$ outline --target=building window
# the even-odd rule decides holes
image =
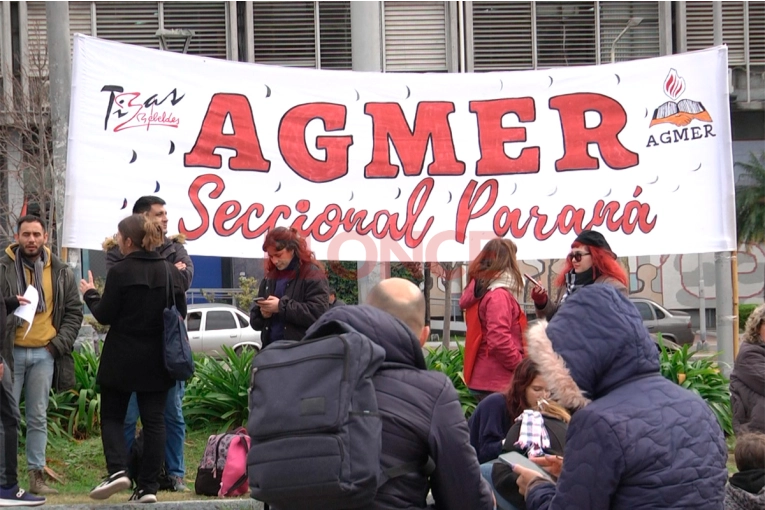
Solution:
[[[260,63],[296,67],[331,69],[351,69],[351,39],[350,2],[253,2],[254,61]]]

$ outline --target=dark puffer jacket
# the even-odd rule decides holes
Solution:
[[[568,408],[576,409],[568,428],[562,472],[557,484],[532,482],[526,497],[529,510],[571,508],[601,510],[611,509],[630,510],[685,509],[722,510],[727,476],[727,451],[721,428],[706,403],[700,397],[660,376],[656,349],[634,305],[611,285],[594,284],[581,289],[570,297],[549,324],[543,322],[531,329],[528,335],[529,355],[536,363],[556,399]]]
[[[733,411],[733,427],[736,435],[746,432],[757,432],[765,434],[765,344],[742,342],[730,379],[731,402]]]
[[[475,452],[469,442],[468,428],[454,386],[444,374],[427,370],[418,339],[407,326],[387,313],[368,305],[339,307],[328,310],[308,331],[307,335],[323,324],[335,320],[345,322],[384,348],[386,352],[385,361],[408,365],[414,369],[383,369],[375,375],[374,382],[379,408],[383,421],[381,466],[384,470],[415,461],[425,464],[429,455],[435,462],[435,470],[428,479],[424,474],[414,472],[392,479],[379,488],[374,506],[368,510],[417,509],[427,508],[426,497],[431,488],[438,510],[480,510],[493,508],[493,500],[489,489],[482,480]]]

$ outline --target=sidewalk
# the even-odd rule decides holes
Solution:
[[[68,510],[72,509],[83,510],[96,508],[100,510],[116,510],[153,508],[164,510],[263,510],[263,504],[253,499],[245,498],[240,499],[193,500],[164,502],[160,502],[149,505],[138,503],[97,503],[83,504],[51,505],[47,504],[39,508],[62,510]]]

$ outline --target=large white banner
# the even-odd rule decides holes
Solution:
[[[306,234],[319,258],[337,260],[459,261],[472,259],[486,240],[499,235],[516,241],[522,259],[563,257],[579,230],[591,227],[603,233],[619,256],[709,252],[735,249],[734,191],[729,120],[726,48],[609,65],[532,71],[471,74],[387,74],[283,68],[180,55],[77,35],[75,45],[64,229],[64,246],[97,249],[141,195],[157,195],[167,201],[172,232],[186,234],[191,254],[261,258],[264,235],[275,226],[291,226]]]

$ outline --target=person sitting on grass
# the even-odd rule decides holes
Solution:
[[[725,510],[760,510],[765,508],[765,434],[757,433],[749,433],[740,436],[737,440],[734,455],[737,468],[739,472],[732,475],[729,479],[725,489]]]

